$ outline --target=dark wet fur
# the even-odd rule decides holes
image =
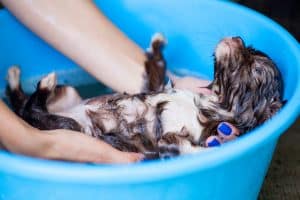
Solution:
[[[217,61],[215,58],[214,69],[214,80],[210,87],[214,88],[214,85],[220,86],[214,91],[219,97],[219,102],[216,103],[216,107],[229,111],[233,111],[234,115],[232,119],[218,114],[218,109],[214,110],[201,110],[202,114],[209,119],[207,123],[202,123],[205,128],[203,135],[203,139],[207,138],[211,134],[217,135],[217,127],[220,122],[226,121],[231,123],[239,129],[242,134],[252,129],[261,124],[273,115],[283,106],[284,102],[282,99],[283,83],[281,75],[275,63],[264,53],[251,47],[245,47],[241,38],[236,38],[242,41],[241,47],[236,49],[233,55],[225,57]]]
[[[146,74],[145,81],[144,92],[156,91],[157,92],[162,92],[164,88],[164,84],[166,69],[166,62],[164,58],[162,52],[163,47],[164,49],[164,42],[158,41],[154,41],[152,44],[152,52],[146,52],[146,56],[147,58],[145,62],[145,68]]]
[[[156,127],[155,131],[156,137],[148,137],[153,133],[148,133],[145,128],[146,122],[143,114],[138,117],[134,122],[130,123],[126,122],[126,121],[121,114],[122,110],[118,105],[118,101],[126,99],[132,99],[137,98],[143,101],[144,99],[143,95],[114,94],[108,97],[104,101],[104,108],[99,112],[93,112],[89,111],[87,114],[92,121],[93,126],[93,136],[102,139],[116,148],[123,151],[138,152],[143,151],[154,152],[158,153],[157,148],[157,141],[161,134],[161,128],[160,121],[156,119]],[[119,123],[115,130],[108,132],[105,127],[101,122],[103,118],[106,115],[105,112],[112,113]],[[162,109],[162,106],[158,106],[157,109]],[[155,116],[159,119],[159,113]],[[102,101],[99,99],[95,101]],[[87,102],[88,105],[91,102]]]

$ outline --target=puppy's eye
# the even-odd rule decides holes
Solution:
[[[255,71],[253,72],[259,75],[261,75],[263,73],[263,69],[260,67],[255,67],[253,71]]]

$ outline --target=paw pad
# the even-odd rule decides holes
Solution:
[[[39,89],[46,89],[51,91],[52,90],[56,87],[57,82],[57,78],[55,73],[54,72],[49,74],[40,81]]]
[[[8,70],[7,79],[10,89],[13,90],[19,87],[20,75],[20,71],[19,67],[15,66],[11,66]]]
[[[156,33],[152,36],[151,43],[158,42],[164,44],[168,43],[167,42],[165,38],[162,33]]]

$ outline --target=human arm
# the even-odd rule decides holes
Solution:
[[[115,90],[121,92],[133,93],[140,92],[144,82],[143,78],[145,57],[143,50],[127,37],[104,16],[94,4],[91,0],[79,0],[75,3],[71,0],[34,0],[30,1],[24,0],[2,0],[3,4],[20,20],[38,35],[54,47],[77,63],[99,80]],[[200,79],[189,77],[185,77],[181,78],[170,73],[168,73],[176,88],[183,89],[188,89],[195,92],[209,92],[208,90],[200,87],[206,86],[209,82]],[[77,16],[80,9],[80,17]]]
[[[76,2],[72,0],[33,0],[29,1],[25,0],[2,0],[2,2],[17,18],[34,32],[62,53],[70,58],[99,80],[113,89],[120,92],[134,93],[139,92],[143,86],[143,78],[145,57],[144,52],[109,21],[98,9],[91,0],[77,0]]]
[[[121,92],[135,93],[140,91],[143,85],[144,64],[145,58],[144,52],[113,25],[95,6],[90,0],[79,0],[75,2],[71,0],[10,0],[2,0],[2,2],[14,15],[34,32],[54,47],[80,65],[98,79],[115,90]],[[76,145],[80,140],[77,138],[88,137],[82,135],[74,134],[70,134],[70,131],[62,130],[56,130],[51,132],[56,136],[48,137],[36,133],[43,133],[31,127],[22,133],[28,138],[23,141],[14,141],[9,143],[10,136],[4,135],[1,140],[5,147],[9,150],[19,153],[42,157],[72,160],[77,159],[76,154]],[[101,154],[101,152],[97,152],[101,145],[99,140],[93,150],[93,145],[86,151],[81,151],[83,160],[88,161],[92,158],[87,156],[93,154]],[[20,144],[12,142],[21,142],[30,143],[30,140],[35,140],[36,148],[30,145],[18,147]],[[52,154],[46,153],[49,151],[39,151],[48,145],[49,140]],[[96,142],[95,138],[84,139],[89,143]],[[64,150],[69,148],[73,151],[69,154]],[[61,146],[60,150],[54,148],[55,144]],[[74,144],[71,144],[70,140],[74,140]],[[2,131],[1,135],[8,132]],[[80,17],[77,16],[80,9]],[[73,145],[71,148],[66,145]],[[112,148],[112,152],[117,152]]]
[[[3,147],[11,152],[23,154],[31,156],[49,159],[66,160],[81,162],[106,163],[126,163],[138,161],[143,158],[141,154],[122,152],[103,142],[90,137],[78,132],[66,130],[61,130],[41,131],[32,127],[9,110],[5,104],[0,99],[0,120],[2,124],[0,127],[0,142]]]

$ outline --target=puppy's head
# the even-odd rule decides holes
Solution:
[[[212,84],[212,91],[219,97],[218,99],[220,107],[233,114],[234,118],[233,123],[239,128],[242,133],[255,127],[271,117],[283,104],[281,99],[283,84],[280,73],[275,64],[267,55],[251,47],[246,47],[243,40],[239,37],[230,37],[220,41],[215,50],[214,76],[214,80]]]

